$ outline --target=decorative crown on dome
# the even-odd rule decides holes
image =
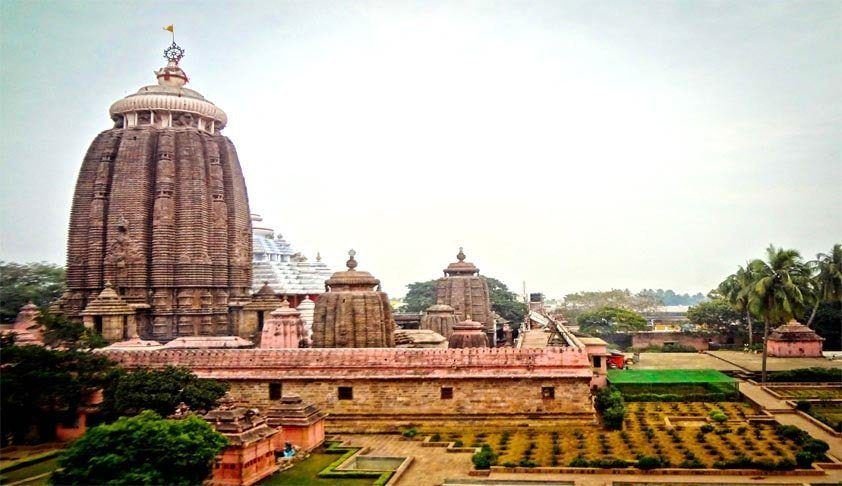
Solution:
[[[474,275],[479,273],[479,269],[471,262],[465,262],[466,255],[465,255],[462,247],[460,247],[457,256],[457,262],[452,263],[444,270],[445,276],[457,276]]]
[[[380,281],[372,276],[369,272],[355,270],[358,264],[355,258],[356,253],[353,249],[349,251],[349,258],[346,262],[347,270],[335,272],[325,283],[332,291],[370,291],[375,287],[379,287]]]

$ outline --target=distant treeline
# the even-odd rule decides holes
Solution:
[[[651,297],[660,302],[665,306],[678,305],[694,305],[706,299],[705,295],[701,293],[697,293],[692,295],[686,293],[682,294],[678,294],[670,289],[666,290],[660,289],[644,289],[637,295]]]

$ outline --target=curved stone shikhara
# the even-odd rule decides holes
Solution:
[[[394,347],[394,332],[395,326],[387,293],[375,291],[355,291],[353,292],[331,292],[322,294],[316,303],[313,327],[313,347],[322,348],[369,348]]]
[[[479,269],[470,262],[465,262],[465,255],[460,247],[456,262],[452,263],[444,270],[445,277],[439,279],[436,284],[436,303],[452,306],[457,321],[473,320],[482,323],[487,333],[494,329],[494,320],[492,315],[489,286],[485,278],[479,275]]]
[[[229,306],[249,297],[251,285],[251,230],[247,193],[239,161],[233,145],[227,137],[207,133],[194,128],[157,128],[149,125],[132,128],[115,128],[101,133],[91,145],[81,167],[72,206],[68,241],[67,288],[61,310],[76,317],[110,280],[126,303],[138,309],[138,330],[141,337],[162,340],[191,335],[229,335],[236,331],[229,317]]]

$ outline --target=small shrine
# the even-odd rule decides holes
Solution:
[[[293,444],[305,451],[310,451],[323,443],[325,438],[325,419],[327,415],[314,405],[303,401],[298,395],[285,395],[272,407],[267,412],[267,422],[271,426],[283,432],[276,436],[276,450],[283,451],[286,442]]]
[[[14,334],[14,341],[16,345],[38,345],[43,346],[43,327],[37,320],[40,315],[39,308],[30,301],[22,306],[11,329],[5,334]]]
[[[394,347],[394,336],[395,324],[387,293],[380,291],[380,281],[367,272],[356,270],[355,251],[351,250],[346,264],[347,270],[334,273],[325,283],[327,291],[318,297],[314,311],[313,334],[313,348],[371,348]]]
[[[210,411],[202,417],[220,433],[228,439],[229,443],[220,453],[214,463],[211,479],[205,483],[216,486],[248,486],[254,484],[276,472],[279,468],[275,458],[275,447],[278,430],[268,425],[265,418],[260,415],[258,410],[238,406],[230,396],[225,396],[220,401],[218,408]]]
[[[281,303],[280,307],[271,312],[269,319],[265,322],[260,340],[259,348],[300,348],[309,347],[304,325],[300,311],[289,306],[289,303],[285,298]]]
[[[420,328],[430,330],[448,339],[453,331],[453,326],[456,322],[455,312],[452,306],[444,304],[434,304],[426,309],[425,314],[421,317],[420,324]]]
[[[488,340],[483,325],[479,322],[471,320],[470,318],[458,323],[453,326],[453,332],[449,339],[449,348],[465,348],[488,347]]]
[[[305,297],[296,308],[300,312],[300,316],[304,323],[306,337],[308,341],[312,339],[312,331],[314,312],[315,306],[315,302],[308,297],[310,296],[305,296]]]
[[[815,331],[793,319],[787,323],[776,328],[770,333],[767,344],[768,355],[774,357],[822,357],[823,342],[824,338],[820,337]]]
[[[254,294],[251,301],[243,306],[242,320],[237,334],[244,339],[255,340],[259,339],[262,333],[266,320],[271,312],[279,307],[281,303],[280,299],[269,285],[266,280],[258,292]]]
[[[468,320],[470,315],[473,320],[482,324],[485,332],[493,339],[494,325],[491,307],[489,286],[485,278],[479,275],[479,270],[473,263],[465,261],[466,256],[460,247],[457,257],[457,261],[448,265],[444,272],[445,277],[438,280],[436,286],[436,303],[448,305],[454,309],[456,320],[461,321]]]
[[[104,288],[94,300],[89,303],[81,313],[85,327],[92,329],[103,337],[107,342],[112,343],[139,337],[135,317],[135,310],[126,303],[115,291],[110,282],[106,282]]]

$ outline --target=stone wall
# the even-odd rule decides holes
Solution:
[[[710,337],[703,337],[680,333],[672,332],[641,332],[633,335],[631,346],[634,348],[645,348],[649,346],[662,346],[667,342],[676,343],[685,346],[690,346],[698,350],[708,350]]]
[[[586,352],[573,348],[517,349],[478,348],[456,349],[295,349],[110,351],[105,354],[125,367],[187,366],[201,377],[219,379],[230,383],[234,397],[265,411],[275,402],[270,397],[270,383],[280,384],[282,395],[294,394],[328,412],[327,429],[331,432],[393,431],[409,424],[456,422],[464,425],[495,420],[512,425],[521,421],[574,419],[592,421],[594,416],[589,390],[592,373]]]

